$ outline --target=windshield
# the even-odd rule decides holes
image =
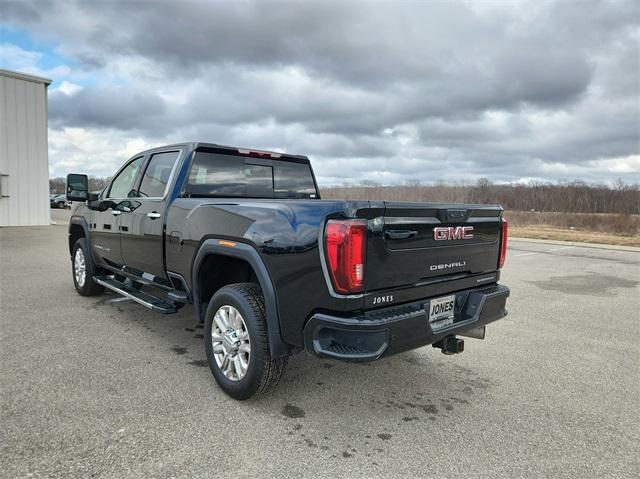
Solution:
[[[314,198],[318,197],[309,163],[275,159],[267,159],[208,152],[197,152],[191,167],[185,192],[187,196],[243,197],[264,198]]]

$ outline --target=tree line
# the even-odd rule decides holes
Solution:
[[[484,177],[473,184],[453,184],[441,182],[430,184],[411,182],[401,185],[386,186],[370,182],[364,182],[358,185],[349,185],[326,187],[321,187],[321,197],[329,199],[369,199],[395,201],[414,201],[418,202],[500,204],[508,210],[523,211],[586,213],[614,213],[628,215],[640,215],[640,187],[638,183],[629,184],[619,180],[612,186],[592,185],[579,181],[550,183],[550,182],[531,181],[527,183],[495,184]],[[109,178],[89,177],[89,191],[101,191],[106,185]],[[50,193],[65,193],[65,178],[50,178]]]
[[[49,179],[50,194],[61,194],[65,193],[66,182],[66,178],[60,177],[55,177]],[[110,178],[89,177],[88,182],[90,192],[91,191],[101,191],[107,184]]]
[[[418,202],[500,204],[508,210],[524,211],[587,213],[614,213],[628,215],[640,215],[640,187],[638,183],[628,184],[619,180],[611,187],[603,185],[592,185],[579,181],[551,183],[547,182],[531,181],[527,183],[495,184],[483,177],[474,184],[449,184],[442,182],[431,184],[412,182],[399,186],[385,186],[368,182],[358,185],[349,185],[321,188],[321,197],[328,199],[370,199],[394,201],[414,201]]]

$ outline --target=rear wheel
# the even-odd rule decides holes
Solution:
[[[210,367],[215,380],[224,392],[235,399],[244,400],[256,394],[265,392],[279,383],[286,364],[286,358],[271,358],[269,350],[264,302],[259,286],[253,283],[238,283],[223,287],[213,296],[207,309],[205,324],[205,348]]]
[[[95,275],[96,267],[94,263],[85,238],[79,238],[74,245],[72,252],[72,271],[75,288],[80,295],[87,296],[95,296],[103,293],[105,288],[93,280],[93,276]]]

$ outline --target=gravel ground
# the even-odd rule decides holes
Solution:
[[[229,399],[216,386],[205,363],[202,332],[194,323],[192,307],[185,307],[176,315],[163,317],[109,293],[95,298],[81,298],[73,289],[64,225],[0,230],[0,477],[376,477],[637,477],[640,472],[639,369],[640,253],[513,241],[502,282],[512,288],[508,318],[489,326],[486,341],[467,340],[464,354],[446,357],[431,346],[368,364],[346,364],[299,355],[292,358],[282,383],[271,394],[242,403]]]

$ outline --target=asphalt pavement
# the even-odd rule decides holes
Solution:
[[[450,357],[429,346],[368,364],[349,364],[298,355],[291,358],[283,380],[274,392],[242,403],[230,399],[216,387],[206,363],[201,329],[195,325],[191,306],[174,315],[163,317],[110,293],[88,299],[75,294],[64,225],[24,228],[0,228],[0,477],[220,477],[438,477],[508,478],[519,477],[637,477],[640,473],[640,372],[640,252],[512,241],[501,281],[512,289],[508,317],[488,327],[485,341],[467,339],[464,353]]]

